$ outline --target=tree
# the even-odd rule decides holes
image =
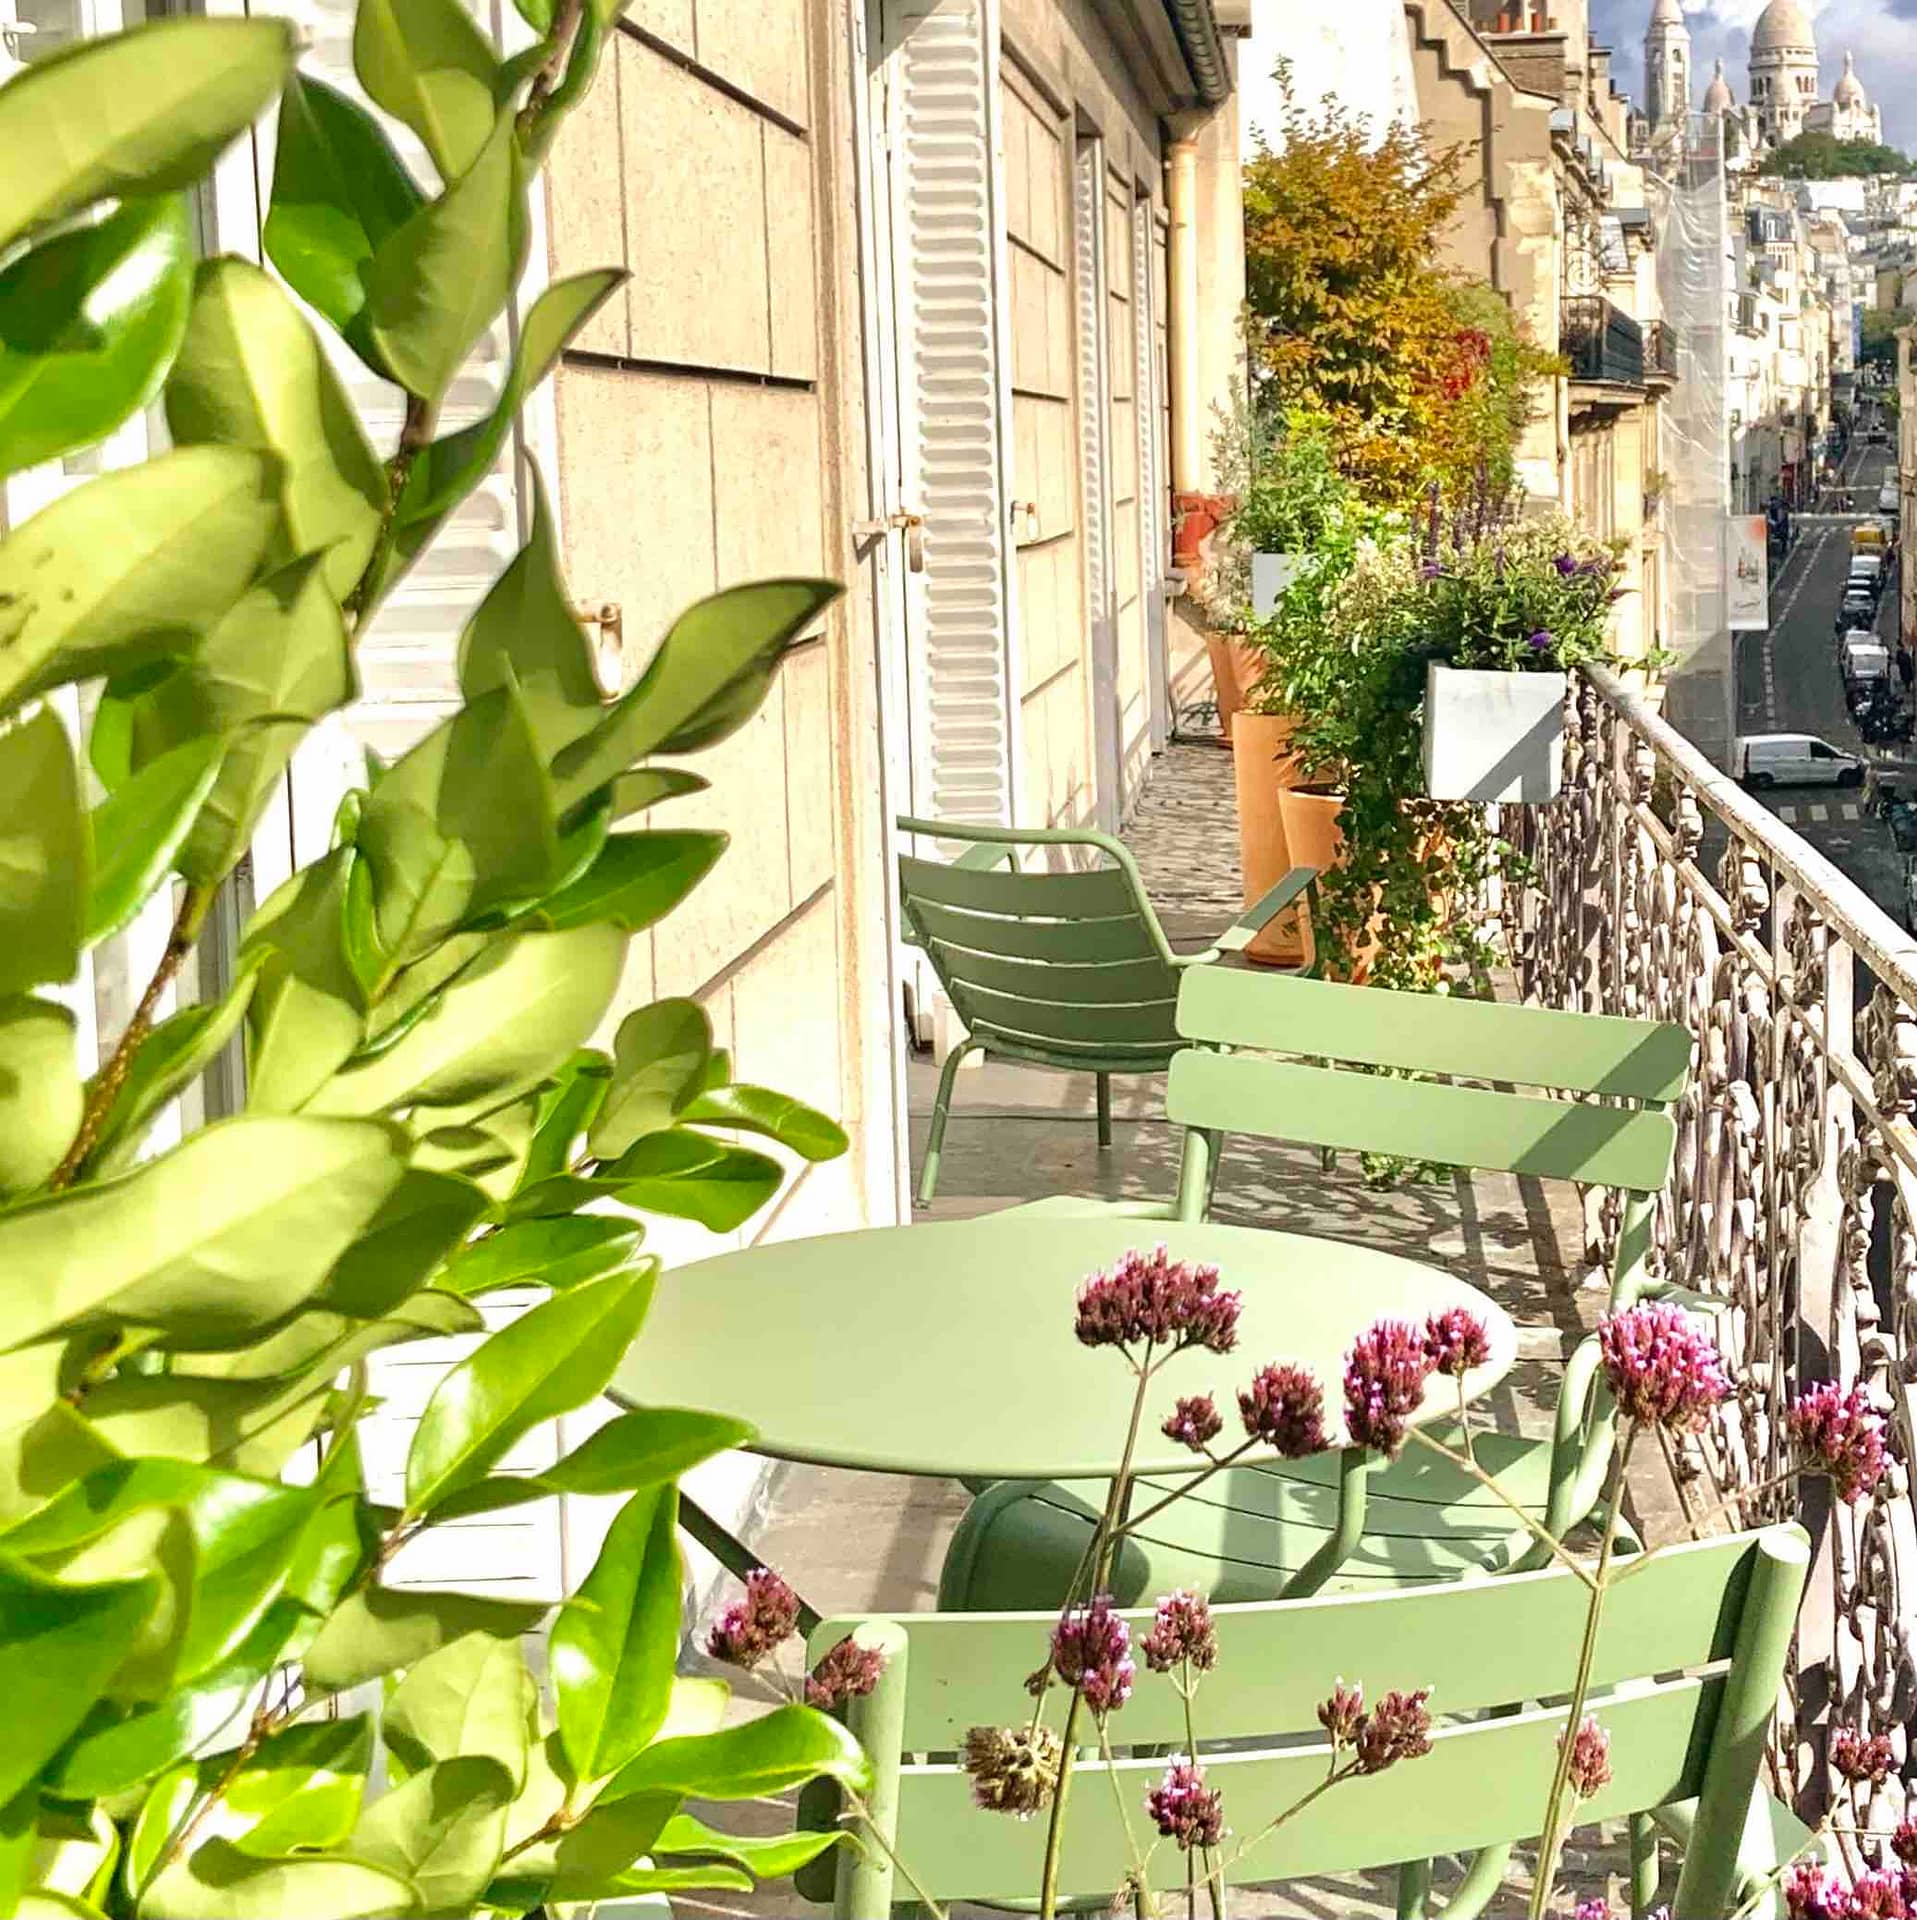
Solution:
[[[1896,337],[1899,332],[1917,322],[1917,308],[1900,307],[1895,309],[1868,309],[1862,316],[1861,358],[1864,365],[1879,364],[1889,367],[1894,372],[1897,355]]]
[[[1913,172],[1913,163],[1902,151],[1881,143],[1862,140],[1840,141],[1826,131],[1805,131],[1782,144],[1765,157],[1762,172],[1776,177],[1819,180],[1864,176],[1904,176]]]

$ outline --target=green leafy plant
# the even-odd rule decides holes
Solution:
[[[674,999],[631,1012],[599,1049],[631,937],[669,915],[725,851],[723,834],[645,824],[647,810],[704,782],[649,758],[703,749],[740,726],[837,588],[804,578],[732,588],[688,609],[628,691],[602,696],[541,501],[530,539],[465,624],[456,709],[340,807],[333,844],[251,913],[222,995],[160,1017],[301,738],[357,694],[356,647],[380,604],[502,452],[517,407],[623,275],[579,274],[533,303],[496,408],[458,433],[436,428],[447,384],[511,297],[526,251],[528,186],[565,113],[586,91],[614,7],[524,7],[539,42],[506,61],[451,0],[363,0],[353,46],[365,91],[423,141],[438,178],[415,181],[370,113],[296,70],[292,31],[273,19],[174,19],[58,52],[0,89],[0,473],[92,444],[160,397],[169,450],[77,486],[0,541],[0,1261],[8,1279],[0,1448],[0,1662],[13,1728],[0,1769],[0,1914],[185,1917],[517,1913],[681,1886],[740,1887],[793,1866],[680,1815],[684,1798],[746,1799],[828,1775],[858,1794],[866,1762],[836,1720],[800,1704],[720,1733],[723,1688],[674,1678],[681,1603],[676,1477],[748,1431],[697,1409],[633,1407],[536,1475],[501,1470],[524,1436],[597,1398],[644,1319],[658,1272],[638,1212],[737,1229],[778,1191],[788,1164],[742,1137],[817,1161],[846,1146],[833,1121],[790,1097],[737,1082],[698,1005]],[[594,1568],[556,1609],[394,1583],[395,1554],[456,1518],[565,1494],[623,1497]],[[264,269],[239,258],[190,259],[184,193],[277,96],[279,138]],[[157,893],[173,904],[172,930],[132,1017],[85,1079],[60,987]],[[412,1437],[397,1506],[369,1496],[360,1440],[373,1355],[447,1334],[474,1341],[438,1383]],[[397,444],[375,446],[294,293],[406,399]],[[244,1051],[242,1106],[149,1155],[152,1131],[217,1055]],[[84,761],[49,694],[88,683]],[[480,1310],[503,1287],[544,1288],[543,1301],[501,1325]],[[521,1642],[544,1630],[550,1687],[536,1688]]]

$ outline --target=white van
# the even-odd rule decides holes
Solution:
[[[1896,514],[1899,509],[1899,490],[1897,480],[1886,480],[1879,488],[1877,499],[1877,510],[1883,514]]]
[[[1733,774],[1746,786],[1759,791],[1782,785],[1820,785],[1861,786],[1866,772],[1864,760],[1811,735],[1780,733],[1743,737],[1734,744]]]
[[[1875,590],[1879,582],[1883,568],[1883,555],[1866,549],[1852,553],[1849,564],[1848,584],[1853,585],[1863,584]]]

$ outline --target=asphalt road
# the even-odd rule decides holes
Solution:
[[[1875,516],[1876,489],[1890,472],[1891,448],[1859,445],[1847,457],[1842,481],[1855,489],[1849,501],[1864,510],[1852,516],[1800,518],[1801,533],[1771,588],[1771,631],[1738,636],[1737,686],[1740,733],[1787,732],[1812,734],[1867,759],[1917,759],[1917,747],[1876,749],[1864,743],[1850,720],[1837,664],[1834,623],[1848,569],[1851,527]],[[1801,786],[1757,796],[1859,884],[1894,918],[1903,918],[1902,863],[1884,821],[1864,815],[1858,790]],[[1894,575],[1879,601],[1877,628],[1890,642],[1895,639],[1898,593]]]

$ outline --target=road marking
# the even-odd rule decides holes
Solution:
[[[1786,824],[1794,825],[1797,820],[1797,809],[1794,805],[1784,804],[1776,808],[1777,817]]]
[[[1809,808],[1809,819],[1815,823],[1825,823],[1829,817],[1826,805],[1812,803]]]
[[[1855,803],[1845,803],[1841,808],[1841,818],[1848,822],[1856,822],[1860,817],[1859,806]]]

